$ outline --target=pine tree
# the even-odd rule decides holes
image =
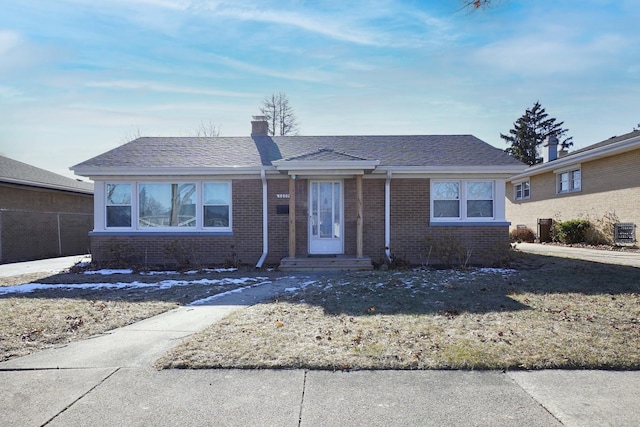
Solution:
[[[563,122],[556,123],[556,118],[550,118],[539,102],[536,102],[532,108],[526,110],[525,114],[518,119],[514,124],[514,128],[510,130],[508,135],[500,134],[500,137],[507,143],[512,145],[504,151],[517,159],[529,165],[533,165],[542,161],[538,153],[538,148],[545,140],[549,136],[555,136],[563,149],[573,146],[572,137],[562,139],[569,130],[562,128]]]

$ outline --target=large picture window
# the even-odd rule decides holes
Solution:
[[[458,220],[462,221],[487,220],[493,220],[495,217],[495,190],[493,181],[473,181],[469,180],[453,181],[447,181],[433,180],[431,183],[431,202],[432,212],[431,216],[434,221],[445,221]]]
[[[230,184],[226,182],[220,182],[216,183],[203,183],[203,227],[213,227],[226,228],[230,227],[230,223],[231,191]]]
[[[232,181],[155,182],[151,181],[142,182],[136,181],[127,182],[104,182],[102,188],[104,192],[102,207],[96,207],[104,211],[102,229],[117,232],[132,231],[149,232],[190,232],[227,233],[232,232]],[[100,221],[96,221],[99,229]]]
[[[156,227],[196,227],[196,185],[193,183],[141,183],[139,186],[138,196],[139,206],[139,223],[139,228]]]
[[[106,227],[131,227],[131,213],[132,209],[131,202],[131,184],[106,184]]]

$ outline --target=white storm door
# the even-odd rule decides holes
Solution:
[[[344,246],[343,243],[343,201],[342,182],[338,181],[310,181],[310,206],[309,229],[309,254],[342,254]]]

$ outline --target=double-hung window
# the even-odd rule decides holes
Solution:
[[[516,186],[515,187],[515,199],[518,200],[529,199],[530,197],[530,181],[525,181],[514,185]]]
[[[455,181],[441,182],[433,182],[432,187],[432,195],[433,205],[432,210],[434,218],[460,218],[460,182]]]
[[[495,215],[495,190],[493,181],[486,181],[464,180],[458,181],[432,180],[431,185],[431,216],[434,221],[452,221],[456,220],[463,221],[490,220],[494,219]]]
[[[493,182],[489,181],[481,181],[479,182],[469,181],[465,183],[466,195],[466,206],[467,204],[466,215],[469,218],[493,218],[494,214],[493,195]]]
[[[227,182],[212,182],[203,184],[203,226],[206,228],[231,228],[231,185]]]
[[[131,201],[131,184],[125,183],[108,183],[106,186],[106,227],[110,228],[115,227],[131,227],[132,208]]]
[[[564,171],[557,174],[557,192],[560,193],[576,192],[581,190],[581,169],[573,169],[575,170]]]

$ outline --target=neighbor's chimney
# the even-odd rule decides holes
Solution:
[[[550,135],[545,140],[543,144],[543,153],[542,151],[543,159],[543,163],[546,163],[558,159],[558,140],[556,136]]]
[[[268,135],[268,124],[266,116],[252,116],[253,119],[251,123],[252,125],[252,130],[251,135]]]

